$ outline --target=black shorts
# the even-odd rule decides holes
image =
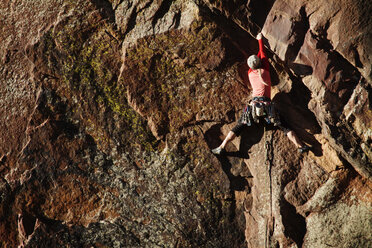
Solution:
[[[247,124],[244,124],[240,122],[238,122],[232,129],[231,131],[237,136],[240,136],[241,133],[245,127],[248,127]],[[280,116],[280,120],[281,124],[276,127],[278,128],[284,132],[286,134],[291,131],[290,127],[289,127],[287,122],[286,122],[284,117],[283,119],[281,115],[278,116]],[[264,123],[264,125],[267,125],[263,119],[260,119],[260,123]],[[273,124],[268,124],[271,126],[273,126]]]

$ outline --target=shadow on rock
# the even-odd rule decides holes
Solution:
[[[306,234],[306,222],[304,217],[300,215],[296,212],[296,208],[287,202],[286,200],[282,199],[281,204],[280,210],[282,218],[283,223],[286,228],[285,230],[285,234],[289,237],[296,243],[298,247],[302,247],[303,242],[305,234]]]
[[[308,144],[312,147],[311,151],[315,154],[314,155],[319,157],[323,155],[323,153],[321,145],[314,136],[313,134],[320,133],[320,127],[313,112],[311,112],[308,108],[302,106],[307,106],[308,100],[306,100],[307,94],[304,89],[297,89],[294,91],[301,91],[304,93],[298,95],[302,95],[304,99],[299,100],[295,103],[301,104],[301,107],[297,107],[292,101],[291,94],[281,93],[276,94],[273,100],[275,107],[279,110],[282,120],[288,124],[289,128],[296,132],[297,136],[304,142]],[[296,86],[297,88],[301,88],[300,86]],[[310,130],[310,133],[305,130]]]

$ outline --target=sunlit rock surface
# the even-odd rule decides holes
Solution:
[[[0,4],[0,247],[368,247],[372,245],[372,162],[371,59],[371,4],[367,1],[337,0],[297,1],[293,0],[237,1],[180,0],[174,1],[120,0],[45,0],[41,1],[4,0]],[[216,147],[234,125],[249,96],[246,60],[249,55],[257,53],[258,45],[254,37],[261,30],[270,60],[273,85],[272,98],[299,137],[313,148],[308,154],[301,155],[280,130],[255,126],[248,128],[227,147],[227,156],[214,156],[209,149]]]

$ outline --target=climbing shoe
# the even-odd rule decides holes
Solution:
[[[216,148],[211,150],[213,154],[218,155],[220,155],[224,153],[225,151],[223,148],[219,147]]]
[[[306,145],[305,145],[302,147],[298,148],[299,153],[302,154],[308,152],[310,149],[310,147]]]

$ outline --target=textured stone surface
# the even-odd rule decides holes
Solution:
[[[40,1],[9,0],[0,2],[0,247],[331,247],[367,247],[372,245],[371,141],[372,137],[371,86],[371,4],[360,1],[291,1],[273,0],[259,1],[165,0],[91,1],[47,0]],[[249,94],[245,60],[251,54],[257,52],[257,41],[253,38],[262,29],[272,69],[273,100],[301,139],[313,146],[312,151],[305,155],[297,154],[295,147],[280,130],[255,126],[247,129],[227,147],[227,156],[214,156],[209,149],[216,147],[234,125]]]

